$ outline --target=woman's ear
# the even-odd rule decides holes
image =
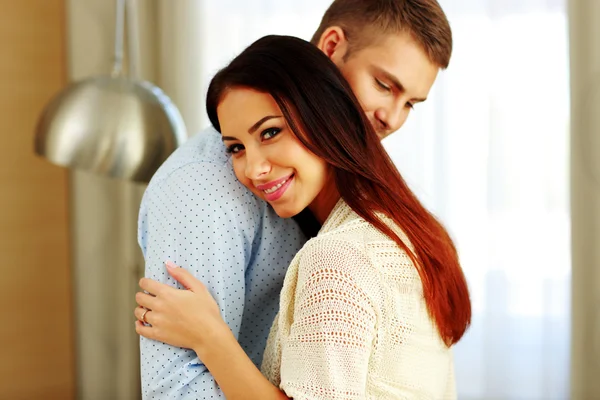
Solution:
[[[338,66],[343,62],[343,59],[348,49],[348,42],[345,33],[341,27],[337,26],[331,26],[326,29],[321,36],[317,47]]]

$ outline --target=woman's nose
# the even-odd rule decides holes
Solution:
[[[271,166],[266,157],[259,152],[250,152],[246,151],[246,166],[245,173],[247,178],[253,180],[259,178],[264,175],[270,172]]]

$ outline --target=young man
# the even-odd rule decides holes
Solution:
[[[165,283],[176,284],[166,273],[164,262],[170,260],[190,271],[207,286],[219,305],[223,317],[246,352],[256,365],[260,365],[268,333],[278,309],[279,295],[287,267],[306,239],[294,221],[280,219],[266,203],[258,200],[236,180],[218,132],[210,129],[193,137],[170,157],[154,176],[145,194],[140,211],[138,240],[146,261],[146,277]],[[440,70],[448,66],[452,48],[451,32],[447,19],[436,0],[335,0],[326,13],[312,40],[339,68],[352,87],[363,108],[381,138],[401,127],[414,105],[425,100]],[[142,391],[145,399],[170,399],[225,398],[209,372],[192,351],[141,338]]]

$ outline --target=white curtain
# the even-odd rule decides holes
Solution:
[[[459,399],[565,399],[569,397],[570,293],[570,228],[568,180],[569,128],[569,91],[567,29],[564,0],[441,0],[453,28],[455,48],[449,69],[441,74],[426,104],[417,106],[404,128],[384,143],[407,180],[425,203],[444,221],[456,241],[471,290],[474,313],[472,327],[455,349]],[[309,40],[329,2],[322,0],[222,0],[202,2],[197,20],[202,28],[202,73],[205,93],[209,80],[215,72],[255,39],[270,33],[295,35]]]
[[[570,273],[570,237],[568,177],[569,133],[569,96],[567,30],[564,4],[535,1],[471,1],[468,6],[462,2],[447,0],[442,3],[448,13],[454,31],[455,49],[450,67],[435,88],[435,100],[416,112],[405,131],[396,137],[391,151],[398,151],[398,164],[448,226],[456,239],[465,271],[471,288],[474,311],[472,328],[456,349],[458,388],[461,399],[565,399],[569,397]],[[415,150],[414,140],[421,141]]]

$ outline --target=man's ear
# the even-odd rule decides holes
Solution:
[[[326,54],[336,65],[340,65],[343,61],[343,59],[348,50],[348,44],[346,36],[342,28],[338,26],[331,26],[326,29],[321,36],[317,47]]]

